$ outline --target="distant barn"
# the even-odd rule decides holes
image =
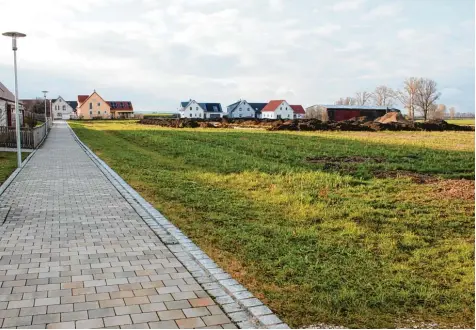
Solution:
[[[395,108],[383,106],[369,106],[347,105],[317,105],[310,108],[319,108],[323,110],[327,113],[328,120],[333,121],[342,121],[350,119],[356,117],[360,117],[364,116],[370,118],[368,119],[373,120],[384,115],[389,112],[400,112],[400,110]]]

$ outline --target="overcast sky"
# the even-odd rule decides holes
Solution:
[[[195,99],[202,102],[220,102],[225,106],[240,98],[253,102],[266,102],[272,99],[286,99],[292,103],[305,105],[332,103],[341,96],[352,96],[356,91],[371,90],[381,83],[399,89],[405,76],[422,76],[435,79],[442,94],[441,102],[462,112],[474,112],[475,70],[474,0],[257,0],[0,0],[0,32],[16,30],[29,35],[19,41],[18,55],[20,98],[35,98],[44,89],[50,90],[53,97],[60,95],[69,100],[76,100],[77,94],[89,94],[95,89],[107,100],[131,100],[138,111],[175,111],[181,100]],[[13,76],[11,42],[3,36],[0,40],[0,80],[13,91]]]

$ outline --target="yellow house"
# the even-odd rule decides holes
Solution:
[[[99,117],[103,119],[107,119],[111,118],[111,109],[109,103],[106,101],[95,91],[90,95],[78,95],[78,99],[77,114],[78,118],[83,119],[90,119]]]

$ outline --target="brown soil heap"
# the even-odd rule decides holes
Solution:
[[[462,126],[450,124],[443,120],[433,120],[425,122],[411,122],[407,120],[398,112],[390,112],[385,115],[373,121],[365,117],[357,117],[344,121],[335,122],[331,121],[324,122],[317,119],[271,120],[261,119],[216,119],[210,120],[181,118],[183,119],[165,118],[149,118],[140,120],[141,125],[142,124],[176,128],[245,128],[266,129],[272,131],[286,130],[291,131],[377,131],[385,130],[398,131],[474,131],[475,128],[471,126]]]

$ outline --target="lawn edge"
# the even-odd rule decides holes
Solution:
[[[191,274],[200,285],[216,302],[230,319],[240,328],[270,328],[274,329],[289,328],[287,324],[283,322],[264,304],[244,287],[221,268],[184,234],[168,220],[156,209],[131,187],[113,170],[83,143],[68,124],[74,139],[117,190],[129,203],[143,220],[154,232]]]
[[[22,163],[20,168],[17,167],[3,183],[1,184],[0,189],[0,196],[4,193],[16,177],[23,169],[25,166],[30,160],[42,144],[44,140],[45,139],[43,139],[39,146],[31,152],[30,153],[27,157]]]

